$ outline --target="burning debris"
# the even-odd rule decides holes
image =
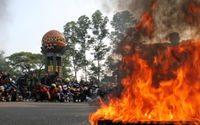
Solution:
[[[120,97],[113,97],[110,99],[108,104],[104,104],[101,100],[100,108],[94,113],[90,115],[89,119],[92,125],[98,125],[117,124],[121,125],[138,124],[178,124],[176,123],[185,124],[197,124],[200,120],[200,64],[200,39],[199,35],[200,23],[200,2],[197,0],[168,0],[164,1],[158,0],[127,0],[129,10],[133,12],[139,7],[140,12],[144,12],[135,28],[129,30],[126,37],[121,42],[121,52],[123,59],[123,63],[120,68],[125,72],[125,75],[121,82],[123,89]],[[130,8],[137,5],[137,8]],[[140,3],[145,3],[144,5]]]
[[[158,122],[154,121],[145,122],[131,123],[124,124],[121,122],[115,123],[111,121],[107,120],[105,121],[98,121],[98,125],[184,125],[195,124],[199,124],[197,122],[185,121],[186,122],[178,121],[174,121],[172,122],[173,121],[169,122],[160,122],[156,121]]]

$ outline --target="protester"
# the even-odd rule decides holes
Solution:
[[[3,101],[4,103],[5,99],[5,91],[3,90],[5,90],[4,87],[5,86],[0,86],[0,101]]]
[[[8,74],[1,72],[0,73],[0,101],[45,101],[43,100],[50,101],[70,102],[72,101],[77,103],[80,102],[87,102],[85,101],[96,99],[100,95],[103,99],[106,94],[106,90],[100,89],[99,88],[98,84],[92,81],[89,82],[82,80],[79,83],[76,79],[71,80],[68,78],[62,80],[57,73],[50,75],[50,76],[46,73],[44,77],[40,80],[37,77],[36,73],[33,73],[32,76],[25,72],[20,76],[17,78],[16,76],[12,76],[12,77]]]
[[[50,78],[47,72],[44,77],[41,79],[41,83],[46,86],[51,86],[51,83]]]
[[[58,88],[59,97],[59,101],[64,102],[66,101],[65,94],[63,90],[62,85],[59,85]]]
[[[39,85],[36,85],[32,92],[33,97],[37,100],[36,101],[50,100],[51,96],[50,98],[50,94],[47,88],[45,87],[47,86],[42,85],[40,81],[38,84]]]
[[[70,90],[70,87],[66,85],[63,85],[64,101],[69,102],[73,100],[73,96],[72,98],[73,95]]]
[[[60,95],[56,88],[56,84],[54,83],[53,83],[50,88],[49,90],[50,96],[50,101],[55,101],[60,100]]]
[[[24,100],[27,100],[29,98],[28,83],[28,74],[27,73],[23,73],[22,76],[19,77],[17,81],[17,83],[19,91],[19,95],[23,97]]]
[[[36,73],[33,73],[32,78],[30,80],[30,91],[31,91],[37,86],[39,81],[36,75]]]

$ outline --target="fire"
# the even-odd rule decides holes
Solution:
[[[123,78],[121,82],[124,87],[120,98],[116,97],[111,98],[108,104],[105,104],[101,101],[99,109],[94,113],[90,114],[89,120],[92,125],[98,125],[98,121],[105,120],[110,120],[116,123],[122,122],[123,123],[133,123],[153,121],[167,121],[165,122],[174,121],[191,121],[200,122],[200,53],[200,39],[192,39],[182,42],[176,46],[170,46],[166,49],[154,56],[154,60],[151,64],[146,60],[138,53],[126,54],[122,54],[124,61],[122,65],[121,65],[123,69],[126,69],[126,77]],[[155,10],[157,4],[153,4],[151,10],[146,12],[141,18],[140,22],[136,25],[135,30],[138,32],[142,32],[149,36],[155,31],[155,25],[153,22],[154,15],[152,10]],[[185,18],[187,23],[192,23],[194,16],[199,16],[200,9],[194,9],[199,7],[192,3],[189,6],[188,11],[194,14]]]
[[[147,11],[146,12],[144,15],[142,15],[141,19],[137,25],[135,26],[135,30],[138,31],[142,32],[144,35],[150,36],[156,29],[153,19],[154,17],[154,12],[157,6],[157,4],[155,3],[153,4],[151,9]]]
[[[191,25],[198,25],[200,22],[200,6],[197,5],[193,2],[191,2],[188,7],[187,12],[185,17],[185,21]]]
[[[114,122],[132,123],[136,123],[139,121],[200,121],[200,64],[200,40],[196,42],[191,40],[184,43],[176,47],[169,47],[163,54],[158,57],[156,62],[151,66],[137,54],[134,54],[125,58],[125,64],[129,69],[133,69],[128,76],[121,81],[124,87],[120,98],[112,98],[107,106],[102,101],[100,109],[97,112],[90,115],[90,121],[93,125],[97,125],[98,120],[111,120]],[[154,78],[153,76],[159,71],[160,74],[165,74],[165,77],[170,72],[176,76],[176,77],[169,80],[163,80],[159,81],[158,89],[153,84]],[[172,54],[176,51],[177,57]],[[163,65],[158,69],[157,65]],[[177,59],[179,56],[180,60]]]

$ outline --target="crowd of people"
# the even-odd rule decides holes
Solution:
[[[73,102],[82,102],[90,100],[97,97],[98,96],[104,97],[106,93],[106,92],[99,88],[98,84],[96,84],[92,82],[87,82],[81,79],[79,83],[77,80],[72,80],[68,78],[63,79],[59,77],[59,76],[56,72],[54,75],[50,75],[46,73],[44,77],[40,79],[38,79],[35,73],[30,74],[24,73],[19,77],[17,79],[16,76],[11,76],[2,72],[0,72],[0,101],[6,102],[6,101],[10,102],[11,101],[53,101],[68,102],[72,101]]]

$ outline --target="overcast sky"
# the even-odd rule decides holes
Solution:
[[[16,52],[25,51],[36,53],[40,53],[41,41],[43,35],[50,30],[54,29],[63,32],[63,27],[67,22],[72,21],[76,21],[80,16],[85,14],[90,17],[97,9],[101,10],[103,14],[110,17],[114,13],[110,12],[108,13],[104,11],[101,1],[103,0],[6,0],[10,2],[5,3],[1,3],[0,9],[1,13],[0,28],[0,35],[1,33],[0,42],[1,44],[0,49],[5,51],[6,56]]]

